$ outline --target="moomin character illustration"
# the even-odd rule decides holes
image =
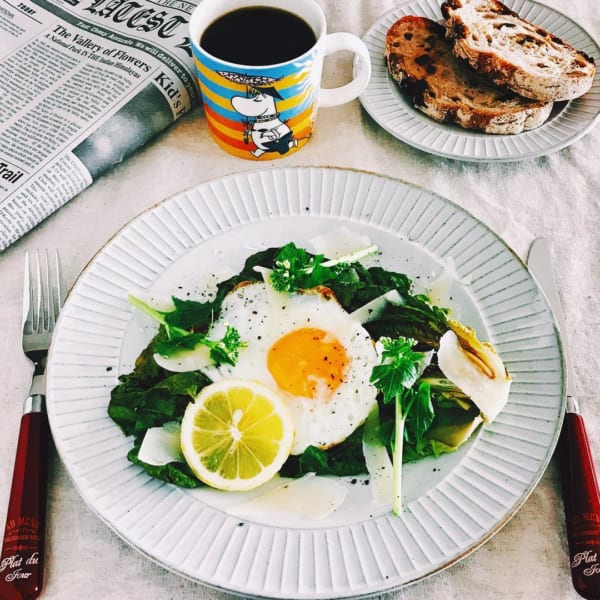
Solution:
[[[256,158],[267,152],[277,152],[282,155],[286,153],[293,147],[297,147],[298,143],[294,136],[293,132],[288,125],[281,120],[276,107],[275,98],[282,99],[275,88],[255,89],[255,94],[249,97],[235,96],[231,98],[231,104],[236,111],[247,119],[246,123],[250,125],[250,137],[257,147],[252,153]]]
[[[258,158],[267,152],[277,152],[281,155],[298,146],[298,141],[288,124],[280,119],[280,115],[277,109],[276,100],[282,100],[282,97],[273,85],[277,80],[273,78],[250,76],[241,73],[219,72],[220,75],[232,81],[246,85],[246,95],[232,96],[231,104],[235,111],[241,115],[245,126],[244,137],[244,142],[248,143],[250,138],[257,147],[251,151],[252,155]]]

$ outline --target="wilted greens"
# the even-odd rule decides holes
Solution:
[[[127,458],[143,467],[153,477],[185,487],[202,485],[193,476],[186,464],[174,462],[158,467],[141,463],[137,454],[145,431],[172,421],[181,422],[186,406],[210,380],[199,371],[173,374],[159,367],[152,358],[154,353],[168,355],[203,344],[209,348],[212,360],[218,364],[234,364],[239,350],[244,344],[235,330],[229,328],[222,340],[212,340],[206,335],[219,312],[224,298],[238,283],[249,281],[262,281],[266,269],[273,287],[284,292],[324,285],[330,288],[344,309],[351,312],[394,289],[401,301],[386,305],[374,319],[364,325],[374,340],[379,340],[383,347],[381,364],[374,368],[372,381],[379,390],[380,438],[392,457],[395,452],[397,463],[455,450],[453,426],[471,422],[477,411],[458,389],[445,379],[435,364],[428,364],[433,350],[437,349],[440,337],[448,330],[448,310],[433,306],[426,295],[413,293],[412,282],[406,275],[386,270],[378,266],[368,268],[356,261],[364,254],[352,255],[345,260],[329,261],[324,256],[311,254],[291,243],[279,248],[270,248],[249,257],[240,273],[220,283],[215,298],[207,303],[173,298],[173,311],[157,311],[138,299],[131,299],[136,306],[153,317],[159,325],[158,332],[138,358],[133,372],[119,377],[119,384],[112,390],[108,414],[134,442]],[[360,427],[342,443],[328,450],[310,447],[300,456],[291,456],[281,471],[282,475],[297,477],[310,472],[319,474],[354,475],[367,472],[362,449],[362,427]],[[371,247],[364,253],[373,253],[375,249]]]

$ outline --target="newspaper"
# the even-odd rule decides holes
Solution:
[[[124,159],[200,102],[200,94],[195,80],[188,31],[188,20],[196,3],[183,0],[0,0],[0,252],[87,187],[101,174]]]

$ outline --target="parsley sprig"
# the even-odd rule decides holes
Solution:
[[[291,292],[303,289],[307,289],[326,284],[333,280],[350,282],[356,280],[357,276],[351,264],[361,259],[378,252],[377,246],[373,245],[336,259],[327,260],[323,254],[311,255],[304,249],[298,247],[292,242],[282,247],[274,259],[274,267],[270,275],[270,282],[275,290],[283,292]]]
[[[227,325],[225,335],[219,340],[209,339],[205,333],[191,331],[176,325],[171,324],[168,317],[176,311],[162,311],[155,309],[131,294],[128,298],[130,303],[150,316],[160,323],[166,334],[166,339],[162,339],[157,345],[156,349],[157,353],[163,356],[170,356],[181,351],[192,350],[201,344],[208,348],[210,357],[216,365],[227,364],[234,365],[238,358],[240,349],[246,346],[245,342],[241,340],[239,333],[235,328]]]
[[[417,342],[413,339],[402,337],[395,338],[383,337],[379,339],[382,349],[380,363],[372,369],[371,382],[381,391],[384,404],[395,403],[395,424],[393,450],[393,494],[392,509],[395,514],[399,514],[401,509],[401,483],[403,442],[408,432],[413,435],[417,446],[426,444],[424,435],[434,418],[434,411],[431,399],[429,384],[425,382],[417,383],[429,361],[430,354],[421,352],[415,352],[413,348]]]

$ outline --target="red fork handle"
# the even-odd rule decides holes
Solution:
[[[572,579],[574,587],[580,595],[587,599],[600,599],[600,497],[597,478],[584,421],[581,415],[576,412],[567,412],[561,433],[560,453],[566,521]]]
[[[47,464],[49,431],[47,417],[43,407],[43,396],[35,395],[27,399],[21,421],[13,477],[0,562],[0,600],[31,600],[38,597],[42,591],[44,556],[47,483]]]

